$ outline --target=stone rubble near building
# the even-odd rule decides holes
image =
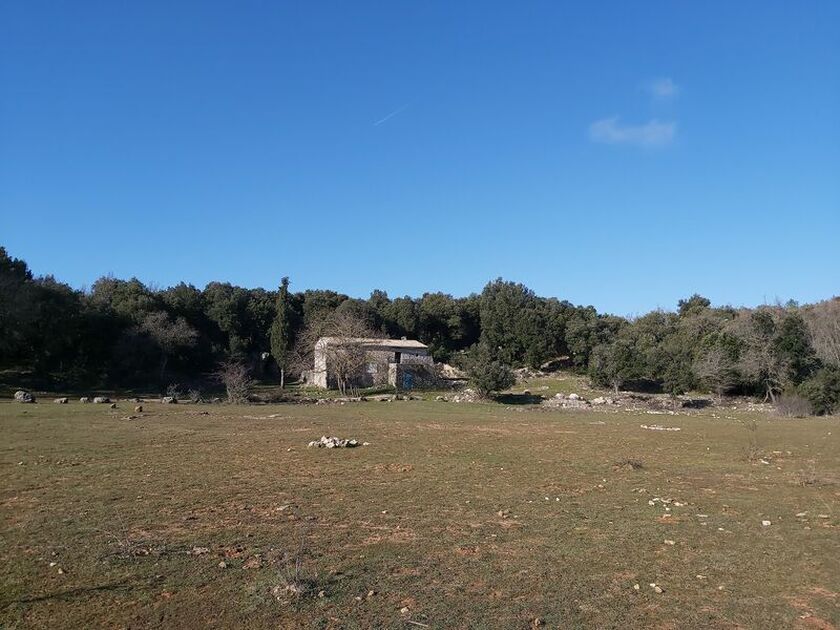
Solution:
[[[447,363],[440,363],[435,365],[440,378],[449,379],[466,379],[467,377],[466,373],[462,370]]]
[[[570,394],[567,396],[561,393],[557,393],[552,397],[542,403],[545,406],[555,408],[563,408],[584,409],[588,408],[592,405],[579,395],[574,393]]]
[[[549,376],[548,373],[528,367],[523,367],[512,370],[517,381],[525,381],[534,378],[541,378]]]
[[[359,442],[355,439],[344,439],[333,436],[328,437],[323,435],[319,440],[315,440],[308,443],[308,447],[327,448],[351,448],[359,446]],[[362,445],[366,445],[369,443],[365,443]]]
[[[467,402],[468,403],[479,401],[480,397],[477,391],[471,388],[466,388],[445,399],[452,402],[461,403]]]

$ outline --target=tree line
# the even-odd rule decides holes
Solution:
[[[754,395],[774,401],[781,393],[803,395],[818,414],[840,407],[840,297],[809,305],[786,304],[751,308],[716,307],[699,294],[680,301],[675,312],[658,310],[636,318],[617,317],[555,298],[540,297],[522,284],[498,279],[489,282],[480,293],[458,298],[441,292],[394,298],[377,289],[365,300],[328,290],[291,291],[288,279],[283,278],[277,290],[250,289],[213,281],[202,289],[183,283],[160,290],[134,279],[99,278],[89,290],[76,290],[50,276],[34,277],[25,262],[12,257],[0,246],[0,369],[24,373],[46,385],[128,387],[200,382],[225,362],[245,363],[254,376],[279,380],[300,370],[296,343],[326,329],[324,322],[353,320],[376,334],[417,339],[429,345],[435,360],[465,365],[478,362],[538,368],[551,360],[592,378],[596,383],[616,389],[649,389],[677,395],[691,390]]]

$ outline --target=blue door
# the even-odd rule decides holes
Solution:
[[[402,385],[403,390],[409,390],[413,388],[414,376],[412,373],[406,372],[403,374]]]

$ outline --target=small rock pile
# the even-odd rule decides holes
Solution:
[[[314,404],[340,404],[342,405],[346,403],[360,402],[364,401],[363,397],[359,396],[355,397],[345,397],[327,398],[317,399]]]
[[[575,393],[570,394],[567,396],[561,393],[557,393],[555,396],[543,402],[543,405],[550,407],[561,408],[583,409],[591,407],[591,403],[584,399],[579,395]]]
[[[355,439],[344,439],[333,436],[322,436],[319,440],[315,440],[308,443],[308,447],[327,448],[350,448],[359,446],[359,442]]]
[[[448,397],[440,397],[445,401],[449,401],[459,403],[465,402],[470,403],[479,401],[481,397],[473,388],[465,388],[459,392]]]
[[[26,391],[22,390],[17,390],[14,395],[14,400],[19,403],[35,403],[35,397],[30,393]]]

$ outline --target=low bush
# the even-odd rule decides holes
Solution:
[[[804,417],[812,414],[812,406],[808,399],[794,393],[787,393],[779,396],[776,401],[775,406],[776,412],[780,415],[787,417]]]
[[[840,368],[833,366],[828,366],[819,370],[799,386],[798,390],[801,396],[808,400],[814,413],[818,415],[829,415],[836,412],[840,412]]]

